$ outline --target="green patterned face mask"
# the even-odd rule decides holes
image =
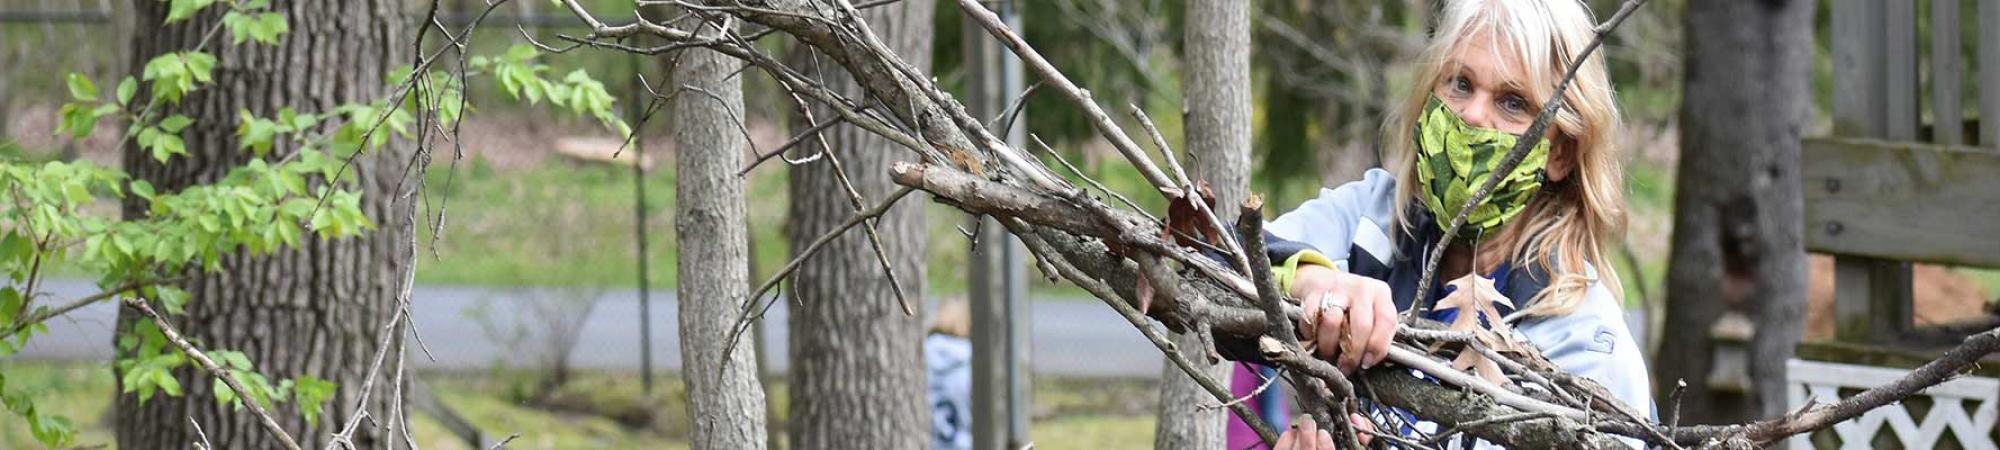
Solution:
[[[1416,124],[1414,135],[1417,147],[1417,177],[1422,190],[1419,194],[1423,203],[1434,215],[1439,229],[1443,230],[1516,144],[1519,136],[1497,130],[1470,126],[1438,99],[1432,96]],[[1459,237],[1467,237],[1497,229],[1523,210],[1544,183],[1544,169],[1549,155],[1549,143],[1545,138],[1531,149],[1522,161],[1496,185],[1494,192],[1471,211]]]

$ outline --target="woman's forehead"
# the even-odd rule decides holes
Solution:
[[[1517,49],[1499,44],[1493,33],[1475,30],[1469,30],[1456,41],[1444,64],[1445,73],[1468,72],[1476,73],[1486,83],[1496,82],[1518,86],[1527,83],[1529,76],[1525,69],[1528,66],[1520,61],[1523,57]]]

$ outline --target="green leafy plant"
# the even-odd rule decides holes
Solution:
[[[454,123],[465,112],[464,77],[470,74],[495,77],[510,97],[533,104],[546,102],[594,119],[629,136],[604,85],[579,69],[552,79],[536,48],[517,45],[500,56],[471,58],[462,73],[402,68],[384,75],[394,94],[382,99],[338,105],[322,111],[301,111],[287,106],[268,118],[241,109],[235,119],[236,150],[255,155],[217,181],[166,192],[117,170],[85,162],[31,162],[0,156],[0,270],[12,283],[0,288],[0,358],[19,352],[32,336],[47,332],[44,321],[85,304],[117,298],[152,306],[164,315],[181,315],[196,298],[170,284],[189,270],[218,271],[221,257],[233,253],[265,254],[299,246],[309,233],[325,240],[362,234],[376,226],[360,209],[361,194],[348,188],[356,178],[343,170],[349,158],[388,144],[392,135],[414,139],[419,117]],[[193,117],[169,112],[188,95],[214,82],[217,57],[204,51],[206,40],[193,49],[168,53],[145,61],[137,77],[122,77],[108,96],[89,77],[71,73],[65,80],[72,101],[62,106],[55,133],[82,140],[108,119],[127,123],[122,136],[164,165],[190,153],[182,133],[196,123]],[[227,405],[293,403],[307,421],[315,424],[338,387],[334,382],[306,375],[280,379],[260,372],[244,352],[213,348],[199,350],[242,388],[240,392],[218,376],[210,379],[217,401]],[[122,376],[120,390],[146,402],[158,393],[178,397],[187,391],[175,372],[190,365],[194,343],[177,343],[153,321],[139,320],[118,331],[116,342],[122,356],[111,364]],[[168,24],[189,20],[220,5],[221,27],[229,32],[231,45],[275,45],[290,29],[284,15],[269,10],[269,0],[162,0],[168,3]],[[10,388],[0,369],[0,403],[27,421],[37,441],[55,448],[74,443],[74,421],[43,412],[28,393]],[[45,269],[59,263],[96,275],[101,294],[54,304],[41,300],[38,285]],[[101,204],[137,205],[139,213],[116,217],[103,215]],[[281,144],[292,150],[281,157],[271,155]],[[150,93],[140,98],[141,82]]]

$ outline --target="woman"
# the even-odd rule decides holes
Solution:
[[[1447,0],[1432,38],[1415,65],[1413,89],[1385,121],[1390,170],[1370,169],[1361,180],[1330,189],[1270,223],[1271,247],[1280,281],[1302,304],[1307,322],[1299,332],[1316,355],[1350,371],[1382,362],[1398,325],[1396,312],[1411,307],[1424,262],[1461,206],[1533,121],[1572,61],[1593,38],[1594,20],[1580,0]],[[1593,54],[1577,73],[1544,139],[1470,216],[1444,254],[1426,304],[1436,305],[1447,289],[1440,282],[1475,273],[1490,279],[1519,309],[1495,302],[1514,327],[1558,366],[1599,383],[1636,410],[1651,411],[1650,384],[1643,358],[1623,319],[1621,284],[1604,254],[1607,244],[1622,235],[1625,219],[1622,171],[1611,140],[1620,120],[1602,58]]]

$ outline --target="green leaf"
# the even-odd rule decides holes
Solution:
[[[508,49],[505,55],[505,58],[516,61],[526,61],[531,59],[539,54],[538,49],[530,45],[524,44],[515,44]]]
[[[318,124],[319,117],[308,112],[303,114],[298,114],[292,118],[283,122],[291,127],[293,132],[305,131]],[[288,107],[285,111],[289,111]]]
[[[219,405],[232,405],[239,401],[238,396],[234,389],[230,388],[222,378],[215,378],[212,382],[212,391],[215,395]]]
[[[336,391],[337,385],[332,382],[308,375],[303,375],[295,379],[293,391],[295,404],[310,424],[317,427],[317,421],[326,401],[331,398]]]
[[[142,72],[142,79],[153,82],[153,99],[171,102],[179,102],[185,93],[198,89],[198,84],[210,82],[215,59],[212,55],[200,52],[176,52],[158,56],[148,61]]]
[[[74,139],[83,140],[93,133],[99,117],[95,112],[84,103],[70,103],[65,105],[58,111],[61,118],[57,132],[62,133],[66,132]]]
[[[73,423],[66,417],[37,413],[31,420],[31,434],[39,441],[45,445],[54,448],[61,448],[68,447],[72,444],[76,431]]]
[[[190,19],[201,10],[213,4],[216,0],[170,0],[169,7],[169,13],[164,22],[170,24],[180,21]]]
[[[137,86],[137,82],[135,78],[127,76],[118,84],[117,91],[118,103],[121,105],[129,105],[136,92]]]
[[[135,195],[150,201],[155,198],[155,191],[153,186],[147,181],[138,179],[133,179],[129,186],[130,191]]]
[[[184,313],[184,309],[186,304],[191,297],[189,292],[174,287],[166,286],[156,286],[154,289],[154,296],[169,313],[178,315]]]
[[[185,60],[189,73],[193,75],[196,81],[203,82],[208,82],[212,80],[211,74],[216,61],[213,55],[201,52],[182,52],[181,54]]]
[[[34,254],[35,246],[29,238],[18,232],[8,232],[4,238],[0,238],[0,261],[11,260],[18,263],[28,261]],[[16,279],[17,283],[23,281]]]
[[[151,127],[145,127],[139,131],[135,137],[135,141],[140,147],[149,149],[154,147],[155,143],[161,134],[157,128]]]
[[[72,72],[67,75],[67,85],[70,93],[73,99],[81,101],[90,101],[95,100],[98,94],[97,89],[92,81],[78,73]]]
[[[224,25],[230,32],[232,45],[240,45],[244,42],[252,37],[252,32],[251,27],[255,26],[255,22],[248,15],[238,11],[230,11],[224,16],[222,21]]]
[[[289,24],[283,15],[279,13],[264,13],[259,15],[257,20],[258,24],[253,30],[252,34],[255,39],[268,45],[277,45],[279,37],[289,31]]]
[[[183,140],[179,136],[168,134],[159,134],[154,140],[154,146],[152,151],[152,155],[158,162],[165,163],[172,155],[179,154],[186,154]]]
[[[214,350],[207,353],[209,356],[222,366],[239,370],[252,370],[252,365],[247,356],[240,352],[227,350]]]
[[[0,324],[12,324],[20,312],[23,306],[23,297],[20,292],[10,285],[5,287],[0,287]]]
[[[168,133],[178,133],[194,122],[192,118],[179,114],[175,114],[164,119],[159,123],[159,127],[164,131]]]
[[[158,386],[161,391],[171,396],[177,397],[182,395],[181,385],[178,381],[170,372],[162,370],[151,374],[154,378],[153,382]]]

